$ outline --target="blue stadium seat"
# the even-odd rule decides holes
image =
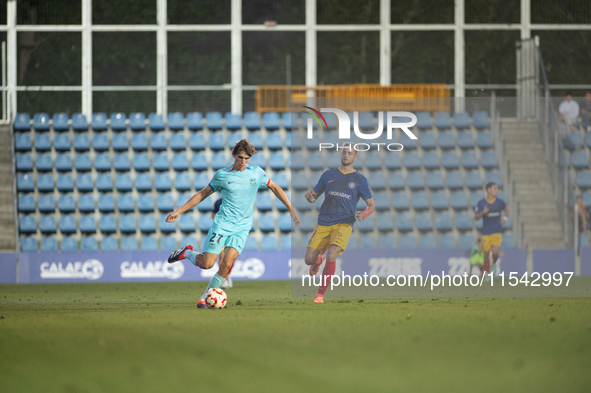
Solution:
[[[256,195],[256,206],[259,211],[271,211],[272,209],[272,203],[270,194],[267,192],[263,192]]]
[[[292,151],[295,150],[299,150],[301,149],[303,145],[301,137],[299,131],[295,131],[297,132],[287,134],[286,137],[286,143],[289,143],[289,147]],[[287,141],[289,138],[289,142]]]
[[[124,172],[130,170],[130,162],[129,157],[126,153],[123,153],[119,154],[115,154],[114,161],[114,167],[116,171]]]
[[[41,213],[51,213],[55,211],[55,200],[53,194],[49,194],[45,195],[39,195],[38,202],[38,208]],[[63,198],[68,198],[71,202],[71,206],[72,206],[70,210],[62,210],[60,207],[60,211],[74,211],[74,203],[72,195],[61,195],[60,200]],[[33,212],[34,210],[34,202],[33,204]]]
[[[66,134],[57,134],[54,138],[54,146],[55,150],[59,152],[68,151],[70,150],[70,140],[68,135]],[[99,150],[96,145],[95,147],[94,145],[95,150]],[[107,143],[108,145],[108,140]]]
[[[189,165],[187,155],[184,153],[175,153],[172,160],[172,165],[174,170],[177,171],[186,171],[189,169]]]
[[[179,222],[179,227],[182,233],[183,232],[195,232],[196,228],[197,227],[193,216],[185,214],[180,217]]]
[[[200,190],[206,187],[209,183],[210,179],[207,173],[196,173],[194,179],[193,183],[196,190]]]
[[[408,172],[407,179],[407,183],[410,189],[413,190],[423,189],[425,188],[425,184],[423,176],[421,171],[415,171],[413,172]]]
[[[586,134],[585,141],[587,147],[591,147],[591,132],[587,132]]]
[[[405,185],[404,179],[402,174],[398,172],[390,172],[388,176],[388,185],[390,189],[395,190],[404,189],[404,183]]]
[[[401,191],[403,192],[399,192],[393,193],[392,200],[394,209],[399,210],[408,210],[410,206],[409,199],[406,193],[407,192]]]
[[[233,131],[235,132],[230,132],[228,138],[228,146],[231,150],[235,145],[236,143],[243,139],[242,131]]]
[[[103,131],[107,130],[107,118],[105,113],[93,113],[91,121],[91,126],[94,131]]]
[[[26,213],[35,212],[36,207],[35,204],[35,200],[33,196],[34,195],[26,194],[21,194],[18,198],[18,207],[19,213]]]
[[[111,161],[109,153],[101,153],[95,155],[94,166],[95,166],[95,170],[104,172],[105,171],[110,171],[111,169]]]
[[[374,250],[376,249],[377,241],[374,235],[372,234],[362,234],[360,238],[360,244],[359,248],[363,250]]]
[[[492,182],[493,183],[497,184],[498,188],[502,190],[503,186],[499,172],[495,171],[490,171],[492,172],[487,172],[485,175],[485,184]]]
[[[164,130],[164,120],[162,114],[153,113],[149,113],[149,126],[151,130],[156,131],[160,131]]]
[[[35,137],[35,149],[38,151],[50,151],[51,149],[51,141],[49,135],[50,134],[37,134]]]
[[[396,226],[398,230],[403,232],[408,231],[412,231],[413,229],[413,221],[412,217],[410,213],[404,212],[397,214],[395,219],[396,223]]]
[[[373,170],[381,170],[382,168],[382,160],[379,154],[377,152],[373,154],[366,154],[365,164],[368,169]]]
[[[470,127],[470,122],[468,113],[464,112],[458,112],[453,115],[455,128],[459,130],[462,129],[469,129]]]
[[[36,113],[34,116],[33,123],[34,129],[37,131],[49,131],[49,115],[46,113]]]
[[[205,232],[209,231],[213,223],[213,220],[210,214],[201,214],[198,221],[198,226],[200,231]]]
[[[283,213],[279,215],[278,224],[279,230],[283,232],[290,232],[292,229],[292,221],[291,217],[289,213]]]
[[[233,113],[229,112],[228,111],[225,115],[225,119],[226,129],[229,130],[238,130],[242,128],[242,119],[240,114]]]
[[[122,192],[131,191],[132,189],[132,185],[131,178],[129,174],[117,174],[115,180],[115,187],[118,191]],[[136,178],[136,184],[137,182],[137,176]]]
[[[262,169],[266,169],[266,163],[265,158],[262,153],[257,152],[257,153],[253,154],[255,155],[250,159],[249,164],[252,165],[256,165],[262,168]]]
[[[81,240],[80,247],[81,251],[98,251],[98,243],[95,237],[83,237]]]
[[[260,151],[264,147],[262,135],[260,131],[257,131],[253,132],[249,132],[248,137],[248,139],[255,148],[256,149]]]
[[[390,209],[390,205],[388,195],[386,192],[382,191],[378,191],[378,192],[373,193],[373,197],[375,205],[376,210],[388,210]]]
[[[359,128],[362,130],[375,130],[374,119],[374,114],[371,112],[361,112],[358,119],[359,123]],[[388,127],[387,126],[387,122],[384,122],[384,128]]]
[[[178,242],[174,236],[164,236],[161,238],[160,245],[160,250],[166,251],[170,250],[174,250],[178,248],[179,246]],[[186,237],[182,239],[184,240],[190,238],[195,242],[194,248],[197,244],[195,239],[189,236]],[[181,243],[184,245],[190,244],[188,243]],[[193,230],[195,230],[195,227],[193,227]]]
[[[17,113],[14,120],[14,130],[17,131],[30,131],[30,115],[27,113]]]
[[[198,130],[202,130],[203,128],[203,117],[201,113],[199,112],[190,112],[192,113],[188,113],[186,118],[187,122],[187,127],[191,130],[193,131]]]
[[[159,194],[157,198],[157,205],[158,209],[162,212],[170,212],[174,210],[174,203],[172,197],[170,193],[165,193],[163,194]]]
[[[282,121],[283,127],[287,130],[292,130],[292,125],[294,127],[293,128],[297,128],[297,121],[298,117],[297,113],[284,112],[281,117],[282,117]]]
[[[292,248],[292,238],[291,234],[285,234],[281,236],[280,241],[280,248],[283,250],[289,250]],[[294,248],[298,248],[296,244],[294,244]],[[294,243],[296,239],[293,239]]]
[[[154,233],[156,230],[156,222],[155,218],[153,214],[141,214],[139,218],[139,228],[142,233]]]
[[[473,123],[475,128],[480,129],[486,129],[490,128],[489,120],[488,115],[486,112],[482,111],[477,111],[473,113]]]
[[[58,251],[58,247],[57,240],[53,237],[44,237],[41,239],[40,250],[42,252],[56,252]],[[36,242],[35,244],[35,252],[36,250]]]
[[[379,243],[379,248],[382,249],[396,249],[396,239],[394,235],[390,234],[383,234],[380,236]]]
[[[77,240],[73,237],[63,237],[60,243],[60,250],[63,252],[74,252],[78,251],[78,245]]]
[[[68,192],[73,191],[73,180],[71,175],[69,174],[58,174],[57,180],[56,184],[59,191],[62,192]],[[18,184],[20,185],[20,178]],[[20,188],[19,186],[19,190],[20,192]]]
[[[97,204],[99,211],[102,213],[114,212],[115,208],[115,206],[114,199],[112,194],[105,194],[101,193],[99,196]]]
[[[154,201],[152,196],[150,192],[146,194],[140,194],[138,197],[137,203],[138,209],[140,212],[150,212],[154,211]]]
[[[482,189],[483,185],[482,183],[482,179],[479,171],[472,171],[466,173],[466,186],[470,189]]]
[[[180,112],[176,112],[172,113],[168,113],[168,128],[173,131],[178,131],[184,129],[184,117],[182,113]],[[154,116],[155,121],[156,120],[156,116]],[[150,128],[152,128],[153,129],[151,124]]]
[[[481,165],[486,169],[498,168],[498,165],[496,157],[496,153],[493,151],[482,151],[481,154]]]
[[[89,213],[90,212],[94,212],[95,208],[94,197],[90,194],[81,194],[78,198],[77,204],[78,206],[78,210],[81,212]]]
[[[460,213],[456,213],[454,221],[455,226],[457,230],[462,231],[472,230],[472,220],[470,216],[467,212],[458,212]]]
[[[152,190],[152,179],[150,175],[146,173],[144,173],[136,175],[135,184],[136,189],[140,192],[148,192]]]
[[[292,152],[290,156],[290,168],[293,170],[301,170],[305,168],[305,161],[301,152]]]
[[[153,155],[152,164],[155,171],[168,171],[169,169],[169,164],[168,157],[166,153],[157,153]]]
[[[582,193],[583,202],[585,205],[586,206],[591,206],[591,192],[587,191]],[[506,201],[503,194],[503,198],[499,195],[497,195],[498,198]],[[499,193],[500,195],[500,192]]]
[[[207,170],[207,165],[208,165],[206,157],[204,154],[193,154],[191,162],[191,167],[196,171],[202,171]],[[224,164],[225,162],[225,156],[224,158]]]
[[[199,211],[204,212],[209,212],[213,210],[214,200],[213,198],[208,198],[202,201],[201,201],[197,208]]]
[[[416,226],[418,230],[422,232],[427,231],[432,231],[433,229],[433,224],[431,216],[432,215],[428,212],[423,212],[425,213],[420,213],[416,214],[415,221]]]
[[[462,154],[461,163],[462,161],[462,166],[466,169],[473,169],[478,168],[478,160],[474,151],[463,151]]]
[[[472,133],[469,131],[465,131],[461,132],[458,132],[458,146],[462,149],[473,149],[475,146]]]
[[[266,140],[267,148],[271,150],[279,150],[283,147],[281,135],[279,132],[268,132],[267,135]]]
[[[390,214],[380,214],[376,216],[376,225],[377,229],[381,232],[393,231],[394,229],[394,221],[391,216]]]
[[[138,245],[137,240],[135,236],[123,236],[121,240],[121,250],[124,251],[137,251],[138,249]]]
[[[427,169],[439,169],[440,165],[438,156],[436,152],[425,152],[423,155],[423,166]]]
[[[34,215],[22,215],[19,220],[19,228],[21,233],[36,233],[37,227]]]
[[[187,173],[180,173],[176,175],[174,180],[175,188],[178,191],[187,191],[191,189],[191,184],[189,176]]]
[[[428,129],[432,128],[431,115],[429,112],[424,111],[416,112],[417,122],[416,126],[420,129]]]
[[[263,113],[263,123],[266,130],[275,130],[279,129],[279,117],[278,113],[274,112],[266,112],[268,113]]]
[[[470,206],[473,208],[475,208],[478,202],[485,197],[484,191],[473,191],[470,195]]]
[[[437,142],[434,133],[430,131],[424,131],[426,132],[421,132],[419,139],[419,143],[421,147],[425,150],[435,149],[437,145]]]
[[[282,153],[271,153],[269,160],[270,166],[274,171],[280,170],[284,170],[285,168],[285,161]]]
[[[211,161],[211,165],[212,169],[217,170],[218,170],[227,166],[228,166],[228,161],[224,153],[213,153]]]
[[[33,163],[32,156],[29,154],[17,154],[16,161],[16,170],[19,171],[32,171],[33,169]],[[49,157],[49,158],[51,162],[51,158]]]
[[[126,233],[135,232],[136,230],[136,222],[134,214],[121,214],[119,217],[119,229],[122,233]]]
[[[133,197],[131,193],[120,193],[117,202],[117,207],[120,212],[132,212],[135,210],[134,201]]]
[[[220,130],[222,127],[222,116],[220,112],[208,112],[206,115],[206,123],[209,130]]]
[[[435,124],[438,129],[443,130],[449,129],[451,128],[450,115],[448,112],[436,112],[435,115]]]
[[[503,248],[507,249],[511,249],[516,248],[516,241],[513,235],[514,234],[506,233],[508,234],[503,234],[502,245]],[[586,236],[586,234],[582,234],[580,235]]]
[[[454,135],[450,132],[440,132],[439,135],[438,142],[439,140],[439,145],[441,149],[454,149],[456,145],[455,144]]]
[[[445,233],[445,234],[441,234],[439,237],[439,248],[444,249],[452,249],[456,248],[455,239],[452,233]]]
[[[146,118],[144,113],[131,113],[129,118],[129,122],[131,130],[134,131],[144,131],[146,127],[145,122]]]
[[[58,172],[70,172],[72,169],[72,162],[69,154],[57,154],[56,157],[55,162],[55,166]]]
[[[98,191],[112,191],[113,189],[113,182],[112,178],[110,174],[98,174],[96,180],[96,187]],[[59,176],[58,179],[59,181]]]
[[[225,146],[225,142],[224,133],[222,132],[211,132],[209,135],[209,145],[212,150],[224,150]]]
[[[88,123],[87,119],[85,115],[80,113],[74,113],[72,117],[72,127],[74,131],[84,131],[88,130]],[[106,131],[106,120],[105,123],[105,128],[104,128]],[[95,129],[93,130],[97,131],[101,130]]]
[[[51,174],[40,174],[38,176],[36,185],[39,192],[53,192],[54,188],[54,184],[53,179]],[[79,179],[83,177],[85,175],[79,175]]]
[[[452,222],[450,214],[445,212],[440,212],[442,213],[436,213],[435,218],[435,227],[436,227],[438,231],[450,231],[453,229]]]
[[[447,210],[449,204],[448,200],[447,195],[444,191],[436,191],[438,192],[433,192],[431,195],[431,204],[434,210]]]
[[[460,234],[459,239],[459,248],[462,249],[467,249],[469,250],[473,248],[476,243],[475,240],[474,236],[471,234]]]
[[[255,238],[249,236],[246,241],[244,248],[244,250],[249,251],[255,251],[258,249],[257,242]]]
[[[413,235],[401,235],[399,239],[400,245],[400,249],[415,249],[417,248],[416,237]]]
[[[79,223],[80,231],[83,233],[95,233],[97,229],[96,227],[96,223],[95,219],[93,215],[82,215],[81,214]]]
[[[31,139],[29,134],[15,134],[15,150],[18,151],[30,151],[32,146]]]
[[[461,210],[468,209],[468,205],[466,196],[464,192],[465,191],[459,191],[455,192],[451,192],[451,204],[453,209],[457,210]]]
[[[273,182],[282,188],[282,189],[287,190],[289,185],[288,184],[287,177],[285,173],[283,172],[279,172],[274,174],[273,178]]]
[[[493,148],[494,144],[491,132],[489,131],[479,131],[477,134],[477,143],[479,147],[479,148],[484,149]],[[583,147],[583,143],[582,136],[581,137],[581,141],[580,146]]]
[[[433,171],[435,172],[428,172],[427,175],[427,184],[428,188],[432,190],[436,190],[443,189],[444,187],[443,178],[441,172],[437,171]]]
[[[433,249],[437,248],[434,234],[430,233],[426,234],[421,234],[419,238],[419,248],[422,249]]]
[[[38,248],[37,247],[37,241],[32,237],[21,237],[21,251],[24,252],[37,252]]]
[[[112,236],[108,236],[103,238],[101,241],[101,251],[117,251],[118,249],[117,239]]]
[[[589,171],[578,171],[576,177],[577,184],[580,188],[585,189],[591,188],[591,172]]]
[[[115,217],[112,215],[102,215],[99,219],[99,228],[102,233],[112,233],[116,232],[116,224]]]
[[[158,243],[155,237],[153,236],[142,236],[140,243],[140,249],[143,251],[157,251],[158,249]]]
[[[365,220],[361,221],[357,221],[356,224],[359,231],[366,232],[373,231],[375,224],[374,226],[375,219],[375,215],[369,215]]]
[[[151,135],[150,141],[150,145],[153,151],[162,151],[167,149],[167,142],[166,137],[164,132],[153,132]]]
[[[60,217],[59,224],[59,228],[62,233],[75,233],[76,231],[76,220],[74,216],[72,215],[63,215]],[[40,228],[41,226],[41,221],[40,223]],[[50,217],[53,218],[53,216]]]
[[[459,164],[458,157],[455,152],[451,151],[447,151],[442,153],[442,162],[444,167],[448,170],[453,169],[457,169],[459,168]]]
[[[272,214],[266,213],[262,214],[260,214],[258,220],[257,219],[259,231],[260,230],[264,232],[271,232],[275,230],[275,221]]]
[[[125,113],[118,112],[120,113],[112,113],[110,117],[111,129],[114,131],[123,131],[127,129],[126,122],[127,118]]]
[[[171,189],[171,180],[168,174],[163,173],[159,173],[155,175],[155,180],[154,182],[156,190],[161,191],[170,191]]]
[[[448,172],[446,178],[446,184],[448,188],[453,189],[458,189],[463,188],[463,183],[462,176],[460,172]]]
[[[369,175],[368,181],[371,186],[370,187],[374,190],[382,190],[386,188],[385,179],[382,171],[380,170],[378,171],[371,171]],[[314,186],[316,183],[313,182]]]
[[[117,151],[127,151],[128,149],[128,140],[126,134],[114,134],[111,143],[114,150]]]
[[[406,152],[403,159],[405,167],[408,169],[420,169],[420,160],[417,152]]]
[[[401,132],[400,142],[404,147],[404,149],[416,149],[418,144],[416,139],[412,139],[403,132]]]
[[[316,222],[315,218],[309,213],[304,213],[300,215],[301,222],[300,226],[300,230],[304,232],[310,232],[315,228]]]
[[[576,151],[572,152],[571,157],[572,166],[577,169],[585,169],[589,168],[589,160],[585,151],[581,150],[582,151]]]
[[[53,162],[52,161],[51,156],[48,152],[43,154],[38,154],[36,160],[36,167],[39,172],[44,172],[51,171],[53,166]],[[90,160],[89,156],[87,160]]]
[[[425,210],[429,209],[429,201],[426,192],[421,191],[419,192],[413,192],[411,197],[412,205],[415,210]]]
[[[147,136],[145,132],[137,132],[132,135],[131,142],[132,149],[135,151],[146,151],[148,148],[148,143]]]
[[[170,146],[172,150],[177,151],[184,151],[186,148],[186,144],[187,146],[185,139],[184,132],[180,131],[182,132],[176,132],[171,135],[170,140]]]

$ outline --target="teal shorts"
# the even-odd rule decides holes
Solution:
[[[231,232],[220,228],[214,225],[210,229],[207,235],[204,247],[204,252],[219,255],[224,248],[225,247],[231,247],[237,250],[240,255],[242,252],[249,234],[249,231]]]

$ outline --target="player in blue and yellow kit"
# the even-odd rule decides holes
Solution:
[[[249,160],[256,151],[253,145],[244,138],[233,147],[232,154],[235,160],[233,165],[224,168],[217,171],[208,186],[197,193],[186,203],[168,216],[166,222],[175,222],[180,215],[196,206],[203,200],[215,192],[220,190],[223,200],[219,211],[215,216],[213,224],[207,235],[205,248],[203,253],[194,252],[192,245],[186,246],[172,253],[168,259],[169,264],[184,259],[188,259],[195,265],[203,269],[209,269],[213,267],[222,249],[224,253],[219,265],[219,270],[211,279],[207,288],[197,304],[198,308],[207,308],[203,297],[209,288],[219,288],[227,277],[229,271],[242,251],[252,226],[254,205],[255,199],[259,188],[268,188],[283,202],[288,209],[296,225],[301,223],[297,213],[290,203],[283,190],[269,179],[260,167],[248,164]]]
[[[493,272],[496,272],[496,265],[499,255],[499,251],[502,241],[502,227],[508,218],[508,208],[503,200],[497,198],[498,188],[496,184],[491,182],[486,184],[486,188],[487,196],[478,202],[475,211],[475,220],[483,218],[482,238],[484,242],[484,270],[489,274],[491,270],[489,251],[492,251]]]
[[[336,269],[336,259],[346,248],[352,232],[352,227],[356,220],[362,221],[375,210],[375,206],[367,179],[353,168],[353,164],[357,156],[357,151],[352,148],[351,144],[346,144],[341,153],[341,164],[339,168],[326,171],[322,175],[314,189],[304,194],[309,203],[314,203],[321,194],[325,193],[325,199],[320,209],[317,224],[307,247],[305,257],[305,263],[310,266],[310,275],[316,275],[324,259],[328,259],[323,270],[323,278],[314,302],[322,303],[329,282]],[[366,201],[368,208],[364,211],[356,211],[357,202],[361,198]]]

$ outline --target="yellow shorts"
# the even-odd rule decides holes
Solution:
[[[482,239],[484,240],[484,245],[483,252],[487,252],[492,248],[490,247],[494,245],[500,247],[502,242],[502,234],[500,233],[494,233],[496,234],[486,235],[482,235]]]
[[[311,238],[308,243],[308,247],[316,249],[323,253],[333,244],[339,247],[344,251],[346,249],[348,241],[352,232],[352,226],[348,224],[336,224],[331,226],[322,226],[318,225],[316,226]]]

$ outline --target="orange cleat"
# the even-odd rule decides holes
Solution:
[[[199,300],[197,304],[197,308],[208,308],[208,306],[206,304],[204,300]]]
[[[311,265],[310,266],[309,272],[310,276],[314,276],[318,273],[319,269],[325,258],[325,254],[321,254],[315,263]]]
[[[321,295],[317,295],[314,300],[314,303],[324,303],[323,296]]]

